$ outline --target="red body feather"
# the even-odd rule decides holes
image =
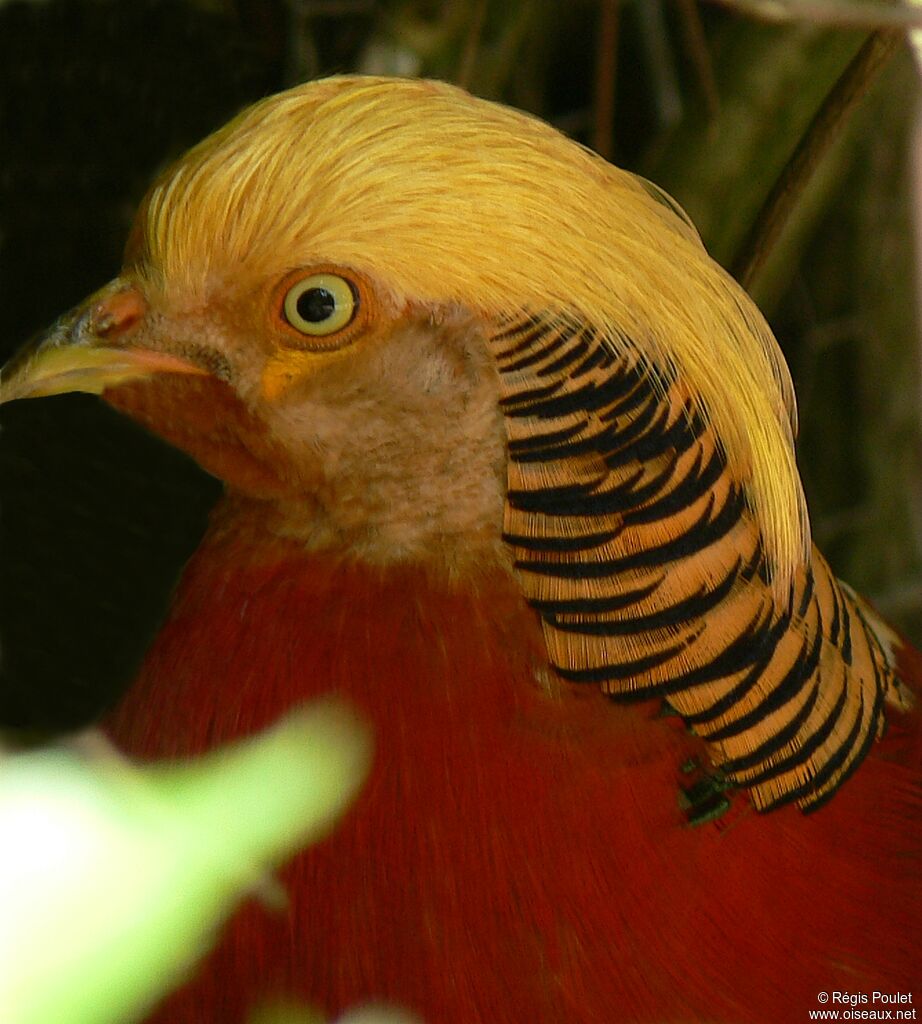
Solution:
[[[394,1000],[433,1024],[591,1022],[782,1024],[806,1021],[820,991],[901,992],[919,971],[914,956],[920,920],[920,736],[917,717],[893,715],[888,734],[828,805],[808,816],[791,806],[759,816],[739,792],[727,816],[692,828],[678,805],[683,762],[700,751],[677,717],[659,718],[653,705],[616,706],[591,687],[545,693],[533,680],[546,659],[536,619],[507,577],[483,578],[457,590],[413,568],[384,570],[217,534],[200,549],[187,571],[174,609],[112,729],[120,743],[136,754],[161,756],[196,752],[258,729],[304,698],[333,691],[347,696],[373,723],[378,741],[373,775],[357,804],[330,839],[298,857],[283,873],[292,901],[282,913],[251,905],[241,914],[196,979],[169,1000],[159,1019],[177,1024],[235,1023],[264,995],[296,992],[332,1012],[366,999]]]

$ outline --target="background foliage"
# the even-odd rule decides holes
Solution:
[[[154,172],[245,104],[269,92],[314,76],[345,71],[437,76],[461,82],[477,93],[536,112],[615,161],[662,184],[687,208],[716,258],[731,266],[766,195],[818,106],[862,42],[864,31],[835,25],[765,24],[726,7],[685,0],[169,0],[51,0],[39,4],[7,0],[0,10],[0,358],[116,273],[133,208]],[[922,642],[922,516],[918,332],[908,147],[915,114],[916,72],[906,51],[890,61],[814,178],[755,289],[794,370],[803,415],[799,454],[818,540],[841,575],[865,593],[918,643]],[[89,720],[126,685],[156,625],[182,564],[197,542],[218,486],[189,462],[87,396],[65,396],[0,411],[0,552],[2,556],[0,722],[40,730],[73,726]]]

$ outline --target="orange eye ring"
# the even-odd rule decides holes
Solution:
[[[370,290],[358,274],[335,267],[315,267],[287,275],[278,288],[275,308],[287,341],[293,347],[320,350],[336,349],[348,344],[366,326],[370,313]]]

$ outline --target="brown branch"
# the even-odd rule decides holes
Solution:
[[[487,5],[487,0],[478,0],[470,18],[464,46],[455,79],[456,84],[464,88],[470,88],[476,65]]]
[[[596,51],[592,145],[596,152],[607,159],[612,157],[613,141],[620,0],[600,0],[600,21]]]
[[[839,78],[813,118],[767,197],[732,265],[731,272],[744,287],[750,287],[786,226],[795,207],[822,160],[847,123],[849,116],[901,42],[904,33],[892,30],[879,30],[870,35]]]
[[[907,29],[922,27],[922,8],[916,5],[902,4],[885,5],[876,0],[708,0],[713,3],[768,21],[776,22],[793,21],[806,21],[821,24],[870,29],[897,28]]]
[[[713,64],[699,10],[696,0],[680,0],[679,5],[681,24],[686,46],[704,99],[708,116],[711,120],[717,115],[719,108],[719,96]]]

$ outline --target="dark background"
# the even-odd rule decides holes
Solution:
[[[543,0],[254,2],[57,0],[44,3],[0,2],[0,360],[117,272],[133,209],[154,172],[248,102],[298,81],[344,70],[427,75],[460,81],[477,93],[535,111],[616,161],[659,182],[686,206],[716,258],[730,266],[768,191],[820,102],[862,42],[864,32],[835,26],[765,25],[723,7],[686,0]],[[907,53],[892,60],[816,176],[754,290],[793,368],[803,415],[799,454],[812,511],[815,537],[838,570],[916,641],[922,643],[922,497],[920,493],[920,390],[908,153],[916,78]],[[0,723],[30,730],[68,729],[91,720],[128,682],[159,620],[182,564],[196,544],[219,486],[183,457],[147,436],[90,396],[64,396],[0,409],[0,636]]]

